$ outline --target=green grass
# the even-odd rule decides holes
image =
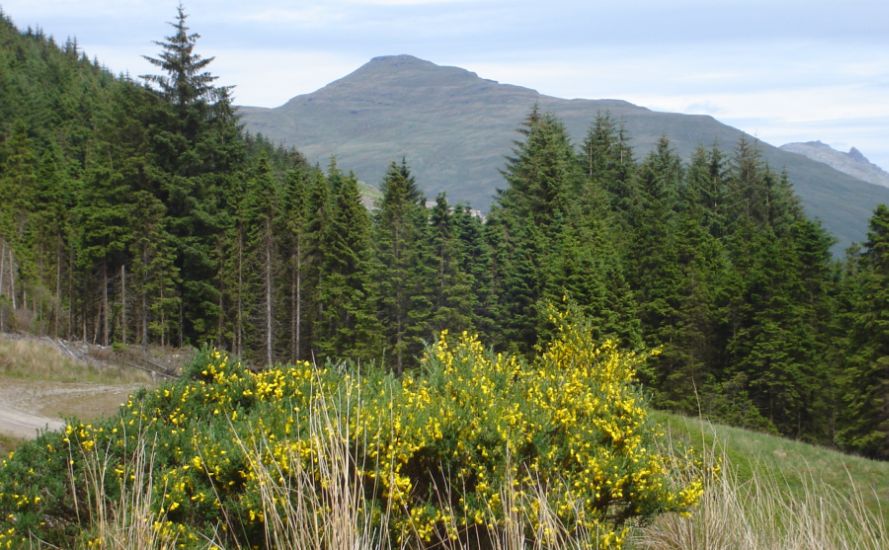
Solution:
[[[850,496],[856,492],[862,495],[871,512],[882,514],[889,523],[889,463],[846,454],[835,450],[775,436],[727,426],[713,424],[689,417],[658,412],[653,414],[656,421],[662,424],[666,433],[674,438],[690,443],[700,452],[703,447],[712,448],[716,442],[733,466],[741,482],[746,481],[757,475],[768,474],[783,482],[789,491],[800,494],[813,482],[831,487],[842,494]]]
[[[844,454],[835,450],[757,432],[714,424],[693,418],[656,411],[652,417],[663,429],[665,446],[674,449],[690,448],[708,464],[718,464],[720,469],[706,485],[704,503],[688,518],[662,517],[639,533],[638,548],[724,548],[741,547],[753,549],[766,548],[887,548],[889,538],[889,463]]]

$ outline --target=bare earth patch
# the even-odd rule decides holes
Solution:
[[[19,438],[33,438],[40,429],[58,429],[64,426],[64,418],[76,417],[82,420],[89,420],[114,414],[120,405],[126,402],[128,395],[138,390],[143,384],[123,384],[119,385],[44,381],[26,381],[1,377],[0,382],[0,433]]]

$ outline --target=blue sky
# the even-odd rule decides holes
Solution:
[[[855,146],[873,161],[889,170],[889,1],[680,0],[566,1],[484,0],[277,0],[231,1],[192,0],[185,3],[192,29],[201,34],[200,52],[217,57],[211,68],[223,84],[234,84],[237,104],[278,106],[294,95],[310,92],[346,74],[376,55],[407,53],[441,64],[465,67],[486,78],[526,86],[557,97],[618,98],[657,110],[710,114],[771,144],[819,139],[842,150]],[[83,49],[113,70],[139,75],[153,70],[140,56],[158,52],[153,42],[168,34],[177,0],[0,0],[3,11],[19,26],[39,26],[60,40],[75,35]]]

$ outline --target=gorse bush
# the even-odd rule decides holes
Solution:
[[[693,460],[656,453],[642,398],[634,385],[635,370],[647,357],[621,351],[613,342],[593,343],[589,328],[568,314],[554,317],[557,333],[532,361],[490,352],[470,333],[455,337],[445,333],[424,353],[419,370],[397,377],[381,372],[317,367],[305,362],[255,373],[217,351],[204,353],[187,379],[132,398],[116,418],[99,425],[70,423],[64,432],[45,434],[4,461],[0,473],[0,509],[9,511],[0,521],[0,548],[15,548],[37,540],[60,546],[105,546],[92,510],[99,485],[110,508],[150,464],[151,509],[155,541],[174,541],[177,546],[345,547],[359,539],[360,546],[502,546],[504,532],[530,546],[545,547],[568,541],[579,547],[621,547],[632,526],[665,511],[687,511],[700,498],[704,480],[690,473]],[[357,533],[349,544],[334,539],[348,531],[347,524]],[[130,459],[146,454],[146,441],[151,442],[151,461]],[[314,536],[312,545],[300,538]]]

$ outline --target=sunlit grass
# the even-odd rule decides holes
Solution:
[[[145,383],[151,380],[150,375],[144,371],[116,366],[99,367],[75,360],[65,355],[54,344],[34,338],[12,338],[0,336],[0,377],[19,380],[41,380],[59,382],[79,382],[101,384]]]
[[[633,546],[640,548],[671,549],[853,549],[876,550],[889,547],[889,464],[843,454],[832,450],[774,436],[718,425],[682,416],[658,413],[657,418],[665,427],[667,444],[674,439],[695,446],[706,458],[705,463],[720,465],[719,475],[708,479],[701,505],[688,518],[673,514],[657,518],[653,524],[637,532]]]

